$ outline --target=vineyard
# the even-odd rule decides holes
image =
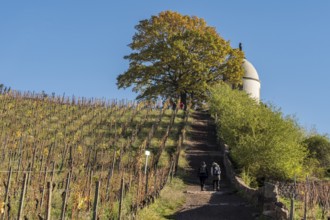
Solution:
[[[188,116],[181,110],[170,110],[166,102],[162,108],[150,102],[142,102],[108,101],[104,100],[45,96],[27,93],[12,92],[0,95],[0,181],[0,219],[116,219],[135,215],[137,211],[156,196],[169,178],[173,175],[177,165],[184,133],[184,128]],[[150,156],[145,155],[146,150],[150,151]]]

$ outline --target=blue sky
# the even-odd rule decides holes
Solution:
[[[261,81],[261,96],[263,101],[281,108],[285,115],[295,115],[300,125],[308,130],[316,129],[321,135],[330,133],[329,101],[327,100],[330,94],[329,84],[330,78],[329,62],[330,40],[330,0],[310,1],[287,1],[235,0],[231,1],[217,0],[144,0],[101,1],[71,0],[42,1],[40,0],[14,1],[0,1],[0,82],[17,90],[53,93],[60,95],[106,98],[111,99],[115,98],[132,100],[137,96],[129,90],[118,90],[116,86],[116,77],[128,68],[128,62],[122,57],[130,53],[129,44],[135,31],[134,26],[140,21],[165,10],[171,10],[187,15],[194,15],[205,19],[208,25],[216,27],[218,33],[236,48],[241,41],[247,58],[257,68]]]

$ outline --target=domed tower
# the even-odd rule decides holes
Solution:
[[[248,60],[244,59],[243,64],[244,73],[243,80],[243,90],[249,94],[251,98],[253,98],[257,101],[259,102],[260,100],[260,90],[261,86],[258,74],[255,68]]]
[[[261,85],[258,74],[255,68],[248,60],[244,59],[242,65],[244,70],[243,83],[243,90],[250,95],[250,97],[254,99],[258,102],[260,101],[260,91]],[[242,47],[240,42],[239,48],[242,50]]]

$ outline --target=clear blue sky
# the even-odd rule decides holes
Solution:
[[[210,26],[214,26],[222,37],[231,41],[232,47],[238,47],[238,43],[242,42],[247,59],[256,67],[262,83],[261,93],[262,101],[279,106],[286,115],[295,115],[300,125],[308,130],[315,128],[321,134],[330,133],[329,99],[330,91],[329,87],[330,77],[329,63],[330,39],[330,1],[326,0],[313,1],[283,0],[276,1],[216,0],[129,0],[115,1],[59,0],[53,1],[29,0],[0,1],[0,82],[16,90],[52,93],[89,97],[126,99],[131,100],[137,96],[129,90],[118,90],[116,86],[116,76],[128,68],[128,62],[122,57],[130,53],[129,44],[135,31],[134,26],[140,21],[165,10],[171,10],[187,15],[194,15],[205,19]]]

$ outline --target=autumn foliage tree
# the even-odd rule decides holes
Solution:
[[[137,31],[133,37],[132,42],[129,47],[134,51],[123,58],[129,60],[129,67],[127,71],[117,77],[117,84],[119,88],[125,88],[133,86],[133,91],[138,92],[138,99],[146,99],[155,98],[159,96],[165,97],[180,98],[185,104],[187,99],[196,100],[205,100],[207,93],[207,85],[211,85],[223,81],[227,81],[234,85],[240,84],[243,74],[243,70],[241,66],[244,55],[242,51],[231,48],[229,41],[224,40],[216,31],[214,27],[208,26],[204,20],[195,16],[185,16],[178,13],[170,11],[163,11],[157,16],[153,16],[149,19],[142,20],[135,27]]]

